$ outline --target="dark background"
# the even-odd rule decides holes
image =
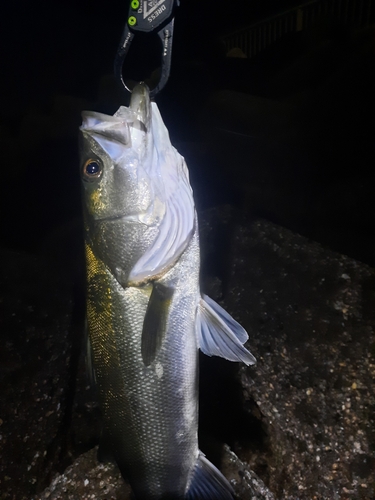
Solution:
[[[250,1],[224,2],[185,0],[177,11],[171,77],[163,92],[156,98],[175,145],[186,156],[199,210],[225,202],[247,208],[256,216],[261,216],[301,233],[340,252],[374,265],[373,165],[374,161],[374,69],[375,39],[373,25],[364,29],[350,22],[343,26],[335,18],[321,18],[310,30],[286,35],[252,59],[226,58],[221,36],[297,5],[294,1]],[[87,108],[112,113],[129,99],[112,78],[114,56],[127,15],[127,2],[104,1],[64,1],[8,3],[1,17],[1,66],[0,120],[2,147],[1,241],[4,246],[35,252],[54,241],[57,247],[73,245],[77,234],[72,228],[80,213],[80,183],[78,173],[77,129],[80,123],[80,110]],[[368,4],[373,17],[375,6]]]

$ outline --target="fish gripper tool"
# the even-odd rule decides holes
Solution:
[[[126,23],[116,55],[114,67],[115,71],[115,76],[129,93],[133,92],[123,76],[123,67],[131,45],[137,34],[144,39],[148,40],[147,34],[157,34],[161,41],[160,48],[160,57],[161,61],[157,83],[153,88],[150,84],[150,97],[152,98],[161,91],[167,82],[170,72],[175,9],[179,6],[179,0],[131,0]]]

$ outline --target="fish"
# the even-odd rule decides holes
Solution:
[[[94,373],[103,421],[102,442],[109,449],[123,476],[129,483],[137,500],[231,500],[234,494],[230,483],[198,448],[198,349],[209,356],[216,356],[253,365],[256,358],[243,346],[249,337],[244,328],[213,300],[200,291],[200,252],[197,215],[186,162],[173,146],[157,105],[150,100],[148,87],[140,82],[133,90],[129,107],[121,106],[113,116],[91,111],[83,111],[80,132],[80,167],[82,183],[87,285],[87,326]]]

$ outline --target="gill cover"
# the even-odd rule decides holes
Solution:
[[[194,217],[195,213],[193,195],[189,180],[188,170],[184,159],[171,144],[168,131],[163,121],[157,105],[150,102],[148,96],[143,98],[142,107],[139,102],[139,95],[133,91],[130,108],[136,110],[140,120],[144,122],[144,117],[151,117],[151,134],[154,146],[152,154],[149,159],[152,164],[148,163],[149,170],[153,172],[152,180],[155,194],[164,203],[164,214],[158,224],[158,235],[130,272],[129,281],[140,281],[157,275],[172,265],[185,249],[190,239],[194,226]]]

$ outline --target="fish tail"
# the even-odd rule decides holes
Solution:
[[[233,500],[235,494],[233,489],[230,484],[220,471],[209,461],[205,458],[204,454],[200,451],[198,458],[193,474],[188,492],[187,491],[186,500]]]

